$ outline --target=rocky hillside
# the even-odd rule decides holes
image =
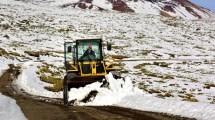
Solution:
[[[168,17],[173,17],[189,19],[197,19],[208,18],[211,16],[212,12],[191,2],[187,0],[59,0],[61,1],[56,1],[52,4],[58,5],[62,7],[72,7],[80,9],[95,10],[101,10],[99,11],[107,10],[111,10],[123,12],[131,12],[149,14],[160,15]]]

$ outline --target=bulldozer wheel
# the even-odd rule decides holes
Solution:
[[[64,77],[63,88],[63,99],[64,105],[68,105],[68,98],[69,100],[68,92],[70,89],[68,83],[68,81],[73,79],[78,76],[77,75],[76,73],[66,73],[68,74]]]
[[[67,73],[67,80],[72,80],[77,77],[77,74],[75,73]]]
[[[67,76],[64,77],[63,88],[63,99],[64,105],[68,105],[68,87]]]

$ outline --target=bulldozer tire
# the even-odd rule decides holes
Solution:
[[[68,105],[68,87],[67,76],[64,77],[63,88],[63,99],[64,105]]]
[[[72,80],[77,77],[77,74],[75,73],[67,73],[67,80]]]
[[[77,77],[77,74],[75,73],[66,73],[68,74],[64,77],[63,88],[63,99],[64,105],[66,105],[67,107],[69,100],[68,102],[69,98],[68,94],[69,88],[68,81],[73,79]]]

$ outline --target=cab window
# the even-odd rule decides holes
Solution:
[[[79,42],[78,40],[77,46],[78,56],[78,60],[82,60],[86,61],[97,60],[101,59],[101,55],[99,47],[99,41],[94,40],[90,41],[88,41],[80,40]],[[91,50],[88,49],[92,48],[91,49]]]

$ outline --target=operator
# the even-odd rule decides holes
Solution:
[[[83,57],[83,58],[89,55],[91,55],[95,58],[96,57],[95,53],[92,49],[92,45],[89,45],[87,50],[84,52]]]

